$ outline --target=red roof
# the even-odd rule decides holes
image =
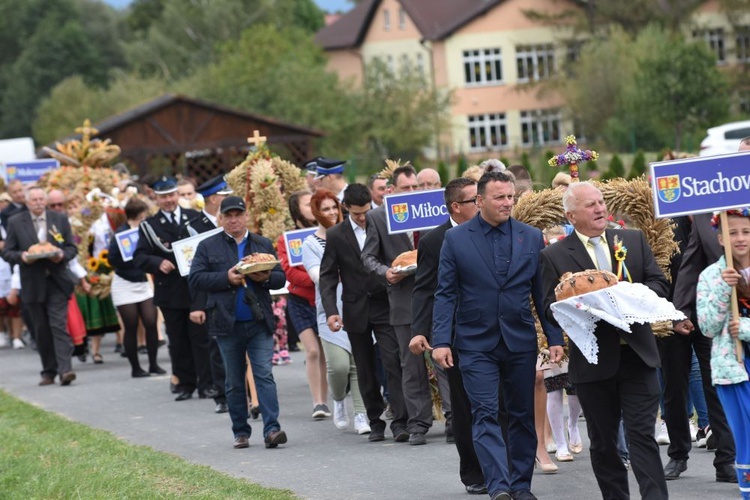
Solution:
[[[440,40],[450,35],[465,25],[497,6],[503,0],[400,0],[401,4],[426,40]],[[362,42],[377,8],[381,4],[380,0],[364,0],[334,23],[323,28],[316,34],[316,42],[327,50],[341,49],[358,47]]]

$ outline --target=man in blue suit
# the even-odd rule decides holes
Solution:
[[[544,293],[538,257],[544,245],[541,231],[511,218],[515,191],[514,178],[506,172],[490,172],[483,175],[477,186],[477,204],[481,212],[473,219],[448,231],[441,250],[438,282],[433,311],[433,358],[445,369],[452,367],[451,341],[459,353],[461,373],[471,405],[473,419],[472,430],[475,448],[492,500],[535,499],[530,491],[537,441],[534,425],[534,388],[537,341],[529,297],[533,298],[537,310],[543,311]],[[549,343],[551,362],[562,360],[562,331],[542,317],[541,322]],[[501,383],[503,388],[505,403],[509,416],[508,443],[504,440],[498,420],[498,388]],[[455,338],[450,340],[455,313]],[[509,472],[508,455],[512,461],[513,473]]]

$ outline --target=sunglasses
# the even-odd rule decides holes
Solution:
[[[55,208],[64,207],[65,204],[63,203],[51,203],[47,205],[51,208]]]
[[[456,201],[455,203],[461,204],[470,203],[475,203],[476,201],[476,197],[470,199],[461,201]]]

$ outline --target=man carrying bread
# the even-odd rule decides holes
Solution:
[[[272,371],[273,335],[275,320],[272,309],[270,290],[282,289],[286,279],[270,240],[252,233],[247,230],[248,216],[244,200],[237,196],[229,196],[220,203],[220,220],[223,231],[200,242],[192,262],[188,280],[191,288],[207,294],[205,309],[209,333],[218,343],[225,368],[225,393],[234,436],[233,448],[248,448],[251,429],[248,420],[248,407],[245,380],[247,355],[251,363],[263,420],[263,437],[266,448],[275,448],[288,440],[278,421],[279,409],[277,390]],[[249,267],[251,272],[242,274],[239,267]],[[256,265],[275,262],[272,268]],[[253,272],[252,264],[264,268]]]
[[[411,299],[415,278],[413,274],[409,275],[399,273],[394,262],[402,253],[415,250],[418,245],[418,233],[388,234],[385,209],[384,205],[367,213],[366,236],[361,258],[364,266],[367,270],[385,278],[388,284],[388,294],[390,309],[390,323],[394,328],[398,340],[402,371],[402,386],[404,399],[408,415],[407,429],[400,433],[393,429],[397,441],[406,441],[406,432],[410,444],[415,445],[427,444],[425,435],[431,427],[433,422],[431,394],[425,362],[422,358],[411,354],[409,348],[411,337]],[[412,166],[404,166],[395,169],[392,177],[393,193],[401,193],[418,190],[417,173]]]
[[[591,445],[591,459],[594,472],[604,498],[629,498],[628,473],[617,451],[617,435],[621,416],[629,443],[630,460],[639,486],[641,498],[666,499],[668,495],[659,449],[654,436],[660,389],[656,371],[660,364],[658,348],[650,324],[632,324],[629,334],[601,320],[594,331],[598,347],[598,363],[589,363],[575,344],[570,342],[569,378],[575,389],[585,414]],[[546,291],[544,310],[549,321],[557,325],[549,306],[556,301],[555,289],[564,273],[574,273],[595,269],[612,271],[617,265],[613,248],[615,237],[621,241],[625,255],[623,260],[633,282],[642,283],[662,297],[667,297],[668,284],[642,232],[638,230],[607,230],[608,212],[601,191],[589,182],[571,183],[562,198],[566,217],[576,230],[569,236],[541,251],[541,263]]]

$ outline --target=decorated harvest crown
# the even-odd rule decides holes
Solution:
[[[746,207],[741,209],[732,209],[726,211],[727,216],[750,217],[750,208]],[[711,220],[711,225],[714,230],[718,230],[720,226],[721,213],[720,211],[714,213]]]
[[[410,161],[406,161],[402,166],[401,162],[401,158],[396,161],[389,159],[385,159],[386,166],[378,175],[379,177],[387,179],[392,179],[393,173],[396,169],[401,167],[412,166]]]
[[[590,150],[582,150],[577,147],[577,142],[574,135],[570,135],[566,137],[566,150],[563,154],[556,155],[549,159],[548,164],[553,167],[560,167],[568,165],[570,169],[571,181],[577,183],[579,179],[578,164],[588,161],[596,161],[599,156],[597,152]]]

